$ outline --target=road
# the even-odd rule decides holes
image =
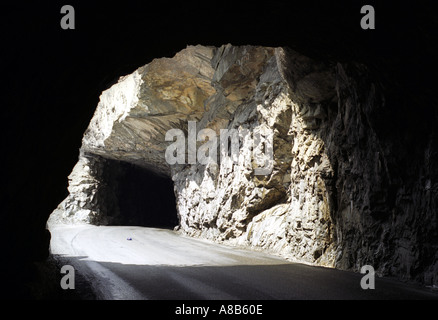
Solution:
[[[71,264],[77,273],[89,283],[98,299],[119,300],[150,299],[154,300],[169,299],[226,299],[263,300],[274,299],[438,299],[438,293],[429,289],[407,284],[391,279],[376,277],[374,290],[363,290],[360,285],[362,274],[289,262],[281,258],[260,252],[235,248],[217,244],[204,240],[185,237],[170,230],[128,226],[69,226],[60,225],[49,228],[52,235],[51,246],[51,253],[65,264]]]

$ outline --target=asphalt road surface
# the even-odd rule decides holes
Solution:
[[[89,283],[97,299],[150,299],[154,300],[169,299],[215,299],[263,300],[274,299],[286,300],[293,299],[438,299],[438,292],[429,288],[408,284],[392,279],[375,277],[375,289],[362,290],[360,283],[363,274],[293,263],[278,257],[259,252],[220,245],[207,241],[182,236],[170,230],[128,226],[69,226],[59,225],[51,227],[51,252],[59,260],[74,267],[75,275],[79,275]]]

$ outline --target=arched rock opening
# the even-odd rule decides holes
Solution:
[[[295,51],[284,48],[224,45],[220,47],[190,46],[170,58],[157,59],[120,79],[118,83],[102,93],[99,104],[82,141],[81,155],[69,179],[69,196],[60,206],[54,216],[60,215],[74,221],[102,224],[113,223],[118,215],[111,213],[111,199],[104,200],[112,192],[131,195],[137,192],[128,182],[122,182],[122,192],[99,183],[101,166],[121,161],[145,167],[171,178],[174,184],[180,231],[185,234],[235,244],[265,248],[303,262],[355,270],[366,264],[371,264],[381,273],[436,283],[437,241],[420,239],[436,239],[436,209],[437,189],[433,184],[437,175],[435,168],[427,164],[436,162],[436,139],[433,135],[421,136],[424,146],[410,156],[414,165],[405,178],[413,179],[407,185],[400,175],[403,148],[389,139],[385,124],[391,124],[390,110],[396,105],[387,105],[381,84],[373,78],[368,68],[357,63],[328,63],[311,59]],[[214,165],[187,164],[172,167],[165,160],[165,149],[171,143],[164,138],[169,129],[187,130],[187,121],[196,121],[198,130],[208,128],[219,134],[221,129],[271,130],[273,134],[273,171],[263,177],[255,175],[251,154],[252,144],[242,140],[238,164],[224,161]],[[122,197],[121,206],[128,222],[137,216],[131,202]],[[395,126],[391,135],[403,137],[408,135]],[[379,120],[382,115],[387,121]]]
[[[99,225],[132,225],[149,227],[172,228],[178,224],[176,205],[173,183],[170,178],[134,164],[117,160],[107,159],[100,156],[89,154],[83,154],[69,177],[69,188],[70,194],[58,207],[50,217],[49,224],[58,223],[89,223]]]

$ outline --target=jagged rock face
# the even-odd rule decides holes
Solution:
[[[122,169],[113,162],[99,156],[81,153],[78,161],[68,178],[69,182],[68,188],[69,196],[63,201],[58,206],[50,216],[48,222],[49,225],[56,223],[64,223],[79,224],[83,223],[96,224],[106,224],[111,223],[111,217],[117,217],[118,211],[116,192],[117,184],[115,182],[122,173]]]
[[[384,91],[364,66],[350,63],[320,63],[288,49],[247,46],[241,47],[226,45],[219,48],[196,46],[185,49],[172,58],[157,59],[120,80],[116,85],[102,93],[101,99],[83,139],[79,161],[69,178],[69,196],[51,216],[51,221],[77,221],[100,224],[111,223],[111,217],[118,214],[109,212],[117,201],[111,188],[104,188],[104,181],[117,180],[117,169],[108,167],[114,160],[128,162],[173,178],[180,232],[190,235],[233,244],[269,250],[293,260],[347,269],[359,270],[362,265],[371,264],[378,272],[437,284],[438,264],[437,171],[432,164],[437,162],[437,138],[430,134],[411,156],[409,170],[401,174],[400,161],[405,154],[385,127],[390,119],[385,111]],[[196,131],[210,127],[219,137],[220,129],[247,130],[250,134],[239,137],[239,155],[236,161],[219,157],[217,163],[168,165],[164,152],[171,142],[165,140],[166,131],[179,128],[187,134],[189,121],[196,121]],[[266,175],[256,175],[252,135],[257,131],[273,133],[273,155],[272,170]],[[402,139],[410,134],[400,132]],[[112,172],[109,179],[104,172]]]

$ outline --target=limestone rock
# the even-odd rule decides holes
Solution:
[[[50,216],[47,222],[49,226],[57,223],[72,224],[108,224],[112,219],[118,215],[114,185],[114,183],[107,183],[110,181],[115,181],[120,173],[120,168],[110,162],[99,156],[81,153],[78,161],[68,178],[69,182],[68,190],[70,195],[62,202],[58,206]]]

